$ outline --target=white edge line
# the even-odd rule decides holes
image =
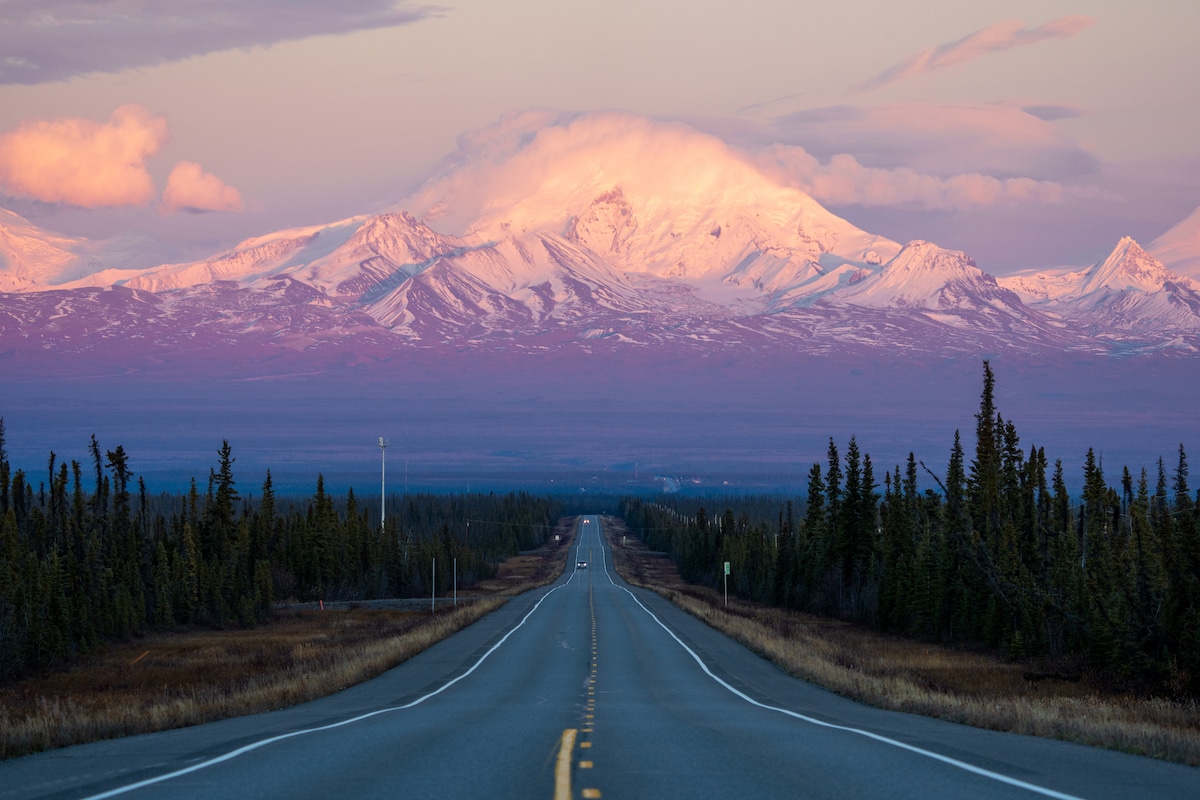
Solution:
[[[405,705],[380,709],[331,724],[292,732],[257,741],[214,758],[185,768],[83,798],[83,800],[102,800],[160,783],[214,766],[276,742],[308,734],[326,731],[353,724],[380,715],[411,708],[441,693],[470,675],[532,616],[546,599],[554,592],[566,586],[574,580],[578,570],[574,570],[566,581],[549,589],[515,626],[481,656],[477,662],[461,675],[447,682],[437,689]],[[582,540],[577,546],[577,554],[582,544]]]
[[[711,672],[705,662],[672,631],[627,588],[617,585],[607,570],[607,564],[602,560],[606,576],[614,587],[626,592],[653,620],[693,658],[707,676],[745,702],[763,709],[780,713],[817,726],[852,733],[923,756],[989,779],[1058,800],[1083,800],[1081,798],[1007,776],[931,751],[927,750],[868,731],[823,721],[786,709],[773,706],[757,701],[732,686]]]

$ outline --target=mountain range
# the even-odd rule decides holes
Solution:
[[[136,238],[95,241],[48,232],[10,212],[0,211],[0,364],[11,451],[30,465],[44,463],[46,448],[79,456],[91,433],[141,454],[143,475],[183,482],[226,436],[243,448],[242,464],[305,487],[315,471],[368,485],[379,435],[391,435],[415,463],[441,465],[447,476],[536,474],[553,483],[568,474],[653,475],[646,470],[692,470],[720,481],[767,472],[762,481],[790,484],[824,454],[830,436],[859,435],[882,463],[899,462],[914,448],[932,465],[947,451],[955,428],[971,429],[981,357],[996,361],[1007,419],[1015,415],[1033,440],[1075,460],[1096,443],[1117,463],[1147,464],[1193,434],[1200,375],[1189,360],[1200,351],[1200,288],[1193,279],[1200,215],[1195,214],[1145,249],[1124,237],[1095,265],[995,278],[960,252],[919,240],[902,243],[864,231],[794,188],[778,184],[718,141],[694,135],[651,147],[653,141],[598,142],[534,169],[519,161],[501,180],[482,180],[459,162],[394,210],[257,236],[199,261],[155,264]]]
[[[132,370],[218,351],[245,363],[283,358],[290,364],[330,356],[338,363],[383,360],[404,349],[508,349],[523,351],[661,348],[719,352],[780,349],[802,353],[871,352],[978,356],[1001,352],[1126,355],[1156,352],[1190,356],[1200,349],[1200,283],[1170,269],[1128,237],[1121,239],[1108,257],[1089,267],[993,278],[964,253],[919,240],[903,244],[862,230],[795,188],[777,183],[719,140],[695,135],[672,143],[669,162],[646,159],[653,139],[586,144],[520,180],[462,200],[462,165],[453,166],[410,199],[420,217],[401,209],[260,235],[202,260],[129,269],[137,243],[128,239],[99,242],[47,232],[9,211],[0,214],[0,359],[46,361],[49,353]],[[1155,242],[1156,251],[1186,268],[1200,251],[1200,211]]]
[[[0,298],[0,353],[87,352],[137,363],[222,344],[245,349],[245,357],[280,349],[298,351],[334,347],[363,359],[382,358],[393,348],[498,347],[537,350],[566,346],[663,347],[721,350],[781,346],[814,354],[861,348],[937,354],[980,354],[1005,349],[1123,354],[1165,351],[1192,355],[1200,345],[1200,285],[1171,271],[1131,239],[1123,237],[1107,258],[1086,269],[993,278],[963,253],[920,240],[902,245],[861,231],[800,195],[764,208],[734,204],[679,208],[677,217],[628,196],[618,184],[544,227],[515,229],[510,221],[467,236],[442,235],[407,212],[393,212],[260,236],[202,261],[134,270],[106,269],[59,283],[98,249],[78,239],[46,233],[9,213],[0,219],[0,245],[6,261]]]

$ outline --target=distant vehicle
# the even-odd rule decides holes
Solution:
[[[587,561],[578,561],[576,567],[578,569],[585,569],[589,566]]]
[[[583,522],[583,524],[588,524],[590,523],[590,519],[584,519]]]

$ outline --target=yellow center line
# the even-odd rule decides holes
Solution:
[[[562,735],[555,773],[555,800],[571,800],[572,796],[571,787],[571,758],[578,729],[565,729]]]

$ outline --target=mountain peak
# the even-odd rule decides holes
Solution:
[[[1088,270],[1079,293],[1084,294],[1105,290],[1113,292],[1134,291],[1153,293],[1161,291],[1167,282],[1176,278],[1161,263],[1151,256],[1131,237],[1125,235],[1118,243],[1108,257]]]
[[[877,272],[864,278],[841,295],[849,302],[874,307],[893,306],[934,309],[960,306],[965,299],[989,297],[999,291],[994,278],[980,270],[972,259],[961,251],[949,250],[923,240],[913,240],[906,244],[900,252]]]
[[[87,256],[89,242],[83,238],[67,236],[44,230],[15,212],[0,208],[0,292],[30,291],[58,282]]]
[[[482,134],[465,138],[450,170],[428,182],[404,204],[420,217],[435,219],[439,229],[479,242],[540,235],[561,237],[599,254],[615,268],[660,277],[740,281],[739,266],[765,257],[791,265],[782,272],[800,274],[801,266],[828,253],[855,263],[884,262],[900,250],[896,243],[865,232],[827,210],[804,192],[765,174],[740,150],[680,123],[666,123],[614,112],[595,112],[548,119],[506,118]],[[756,275],[748,280],[766,286],[772,276]]]

